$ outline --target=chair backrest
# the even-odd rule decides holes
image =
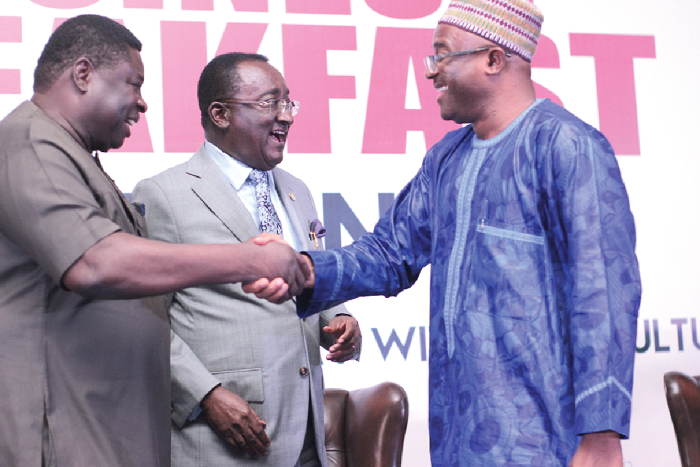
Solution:
[[[700,466],[700,377],[693,377],[677,372],[669,372],[664,375],[664,382],[667,401],[677,440],[682,464],[683,467],[693,467]]]
[[[349,391],[341,389],[326,389],[324,396],[324,407],[326,446],[330,467],[400,467],[402,453],[408,418],[408,397],[399,384],[386,382],[370,388]]]

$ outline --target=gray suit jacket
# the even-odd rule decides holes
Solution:
[[[240,285],[226,284],[185,289],[172,296],[171,314],[172,431],[172,466],[198,466],[207,467],[241,465],[293,466],[301,451],[311,402],[319,458],[326,467],[323,415],[323,381],[319,346],[324,336],[326,348],[333,341],[320,330],[337,313],[346,312],[344,308],[330,310],[320,315],[300,320],[296,315],[294,302],[274,305],[243,292]],[[132,201],[143,203],[151,238],[180,243],[239,243],[259,234],[258,228],[226,177],[202,146],[189,161],[139,183],[134,190]],[[254,460],[229,447],[209,426],[203,415],[188,423],[188,418],[204,396],[218,384],[243,397],[267,424],[266,431],[271,441],[267,456]],[[308,238],[310,222],[318,216],[311,195],[305,184],[281,169],[273,169],[275,184],[298,236],[306,241],[308,250],[316,247]]]

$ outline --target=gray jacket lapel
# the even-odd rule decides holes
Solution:
[[[226,227],[241,242],[258,235],[259,231],[251,216],[227,178],[207,153],[203,145],[186,164],[186,172],[190,177],[190,186],[194,192],[202,201],[222,222]]]
[[[301,241],[305,248],[309,248],[309,224],[312,219],[308,218],[313,212],[313,206],[309,197],[306,187],[300,183],[292,176],[288,173],[276,167],[273,171],[276,190],[283,204],[293,226],[296,235]]]

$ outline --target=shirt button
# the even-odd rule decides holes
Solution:
[[[302,366],[299,371],[300,375],[303,376],[307,376],[309,372],[308,368],[304,366]]]

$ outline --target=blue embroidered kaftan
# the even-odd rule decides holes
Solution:
[[[431,263],[430,335],[430,447],[433,466],[567,466],[579,443],[579,434],[612,429],[627,438],[629,431],[637,314],[642,294],[635,252],[635,230],[626,192],[612,148],[600,133],[552,102],[539,99],[497,137],[480,141],[469,126],[449,133],[429,151],[417,175],[401,192],[390,209],[380,220],[373,231],[347,247],[324,253],[309,252],[315,264],[316,283],[311,303],[298,303],[300,317],[365,294],[393,296],[414,283],[423,267]]]

